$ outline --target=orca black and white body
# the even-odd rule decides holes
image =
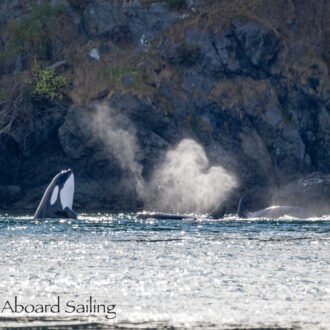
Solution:
[[[145,212],[141,212],[136,215],[136,218],[145,220],[147,219],[166,220],[183,220],[185,219],[194,220],[197,218],[194,216],[184,215],[176,214],[162,213],[158,213],[148,212],[150,213]]]
[[[260,210],[249,214],[249,218],[269,218],[274,219],[286,216],[302,219],[313,217],[313,214],[308,210],[303,208],[292,206],[272,206],[265,209]]]
[[[237,213],[239,218],[263,218],[276,219],[281,217],[288,216],[296,218],[303,219],[309,218],[315,216],[310,210],[304,208],[293,206],[273,206],[254,212],[247,212],[245,197],[242,197],[239,202],[238,209]]]
[[[48,218],[67,218],[76,219],[77,215],[75,211],[72,210],[74,191],[74,173],[69,169],[62,171],[55,176],[47,188],[35,213],[34,217],[35,219]]]

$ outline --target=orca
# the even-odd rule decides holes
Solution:
[[[141,213],[137,213],[136,218],[145,220],[147,219],[166,220],[182,220],[187,219],[192,220],[196,220],[196,217],[194,216],[185,215],[175,214],[163,213],[143,212],[139,212]]]
[[[136,218],[138,219],[142,219],[146,220],[146,219],[167,220],[196,220],[197,218],[196,216],[192,215],[185,215],[175,214],[165,213],[143,212],[139,212],[141,213],[137,213]],[[224,200],[221,204],[214,209],[213,210],[208,216],[207,219],[218,219],[223,217],[225,213],[228,200]]]
[[[71,169],[61,171],[55,176],[45,191],[43,196],[36,211],[34,215],[34,219],[53,218],[66,218],[77,219],[77,214],[72,208],[74,193],[74,174]]]
[[[276,219],[281,217],[288,216],[303,219],[310,218],[316,215],[309,210],[304,208],[294,206],[273,206],[253,212],[248,212],[246,205],[246,198],[242,197],[239,202],[238,207],[237,214],[239,218],[265,218]]]

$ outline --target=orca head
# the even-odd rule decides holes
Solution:
[[[57,174],[54,178],[52,182],[52,191],[50,195],[49,204],[53,205],[57,202],[59,202],[63,210],[67,207],[72,210],[74,191],[74,175],[71,169],[67,169],[69,170],[64,170]]]
[[[71,169],[61,171],[55,176],[47,188],[45,192],[34,216],[34,218],[57,218],[61,217],[70,218],[77,218],[76,214],[73,210],[74,184],[74,175]]]

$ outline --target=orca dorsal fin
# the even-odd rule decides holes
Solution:
[[[248,210],[247,209],[246,197],[244,196],[242,196],[239,201],[237,210],[237,214],[239,218],[248,218],[249,214]]]

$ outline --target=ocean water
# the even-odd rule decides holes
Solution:
[[[304,220],[288,219],[241,220],[233,217],[218,221],[202,219],[196,221],[136,220],[133,214],[102,214],[81,214],[78,220],[59,219],[35,220],[28,216],[0,215],[0,327],[39,326],[53,326],[79,328],[212,328],[219,329],[256,328],[330,329],[330,218]],[[19,313],[20,306],[14,311],[15,297],[17,305],[22,305],[28,311]],[[53,312],[43,310],[47,304],[53,306]],[[90,304],[99,310],[89,313]],[[40,311],[29,312],[38,307]]]

